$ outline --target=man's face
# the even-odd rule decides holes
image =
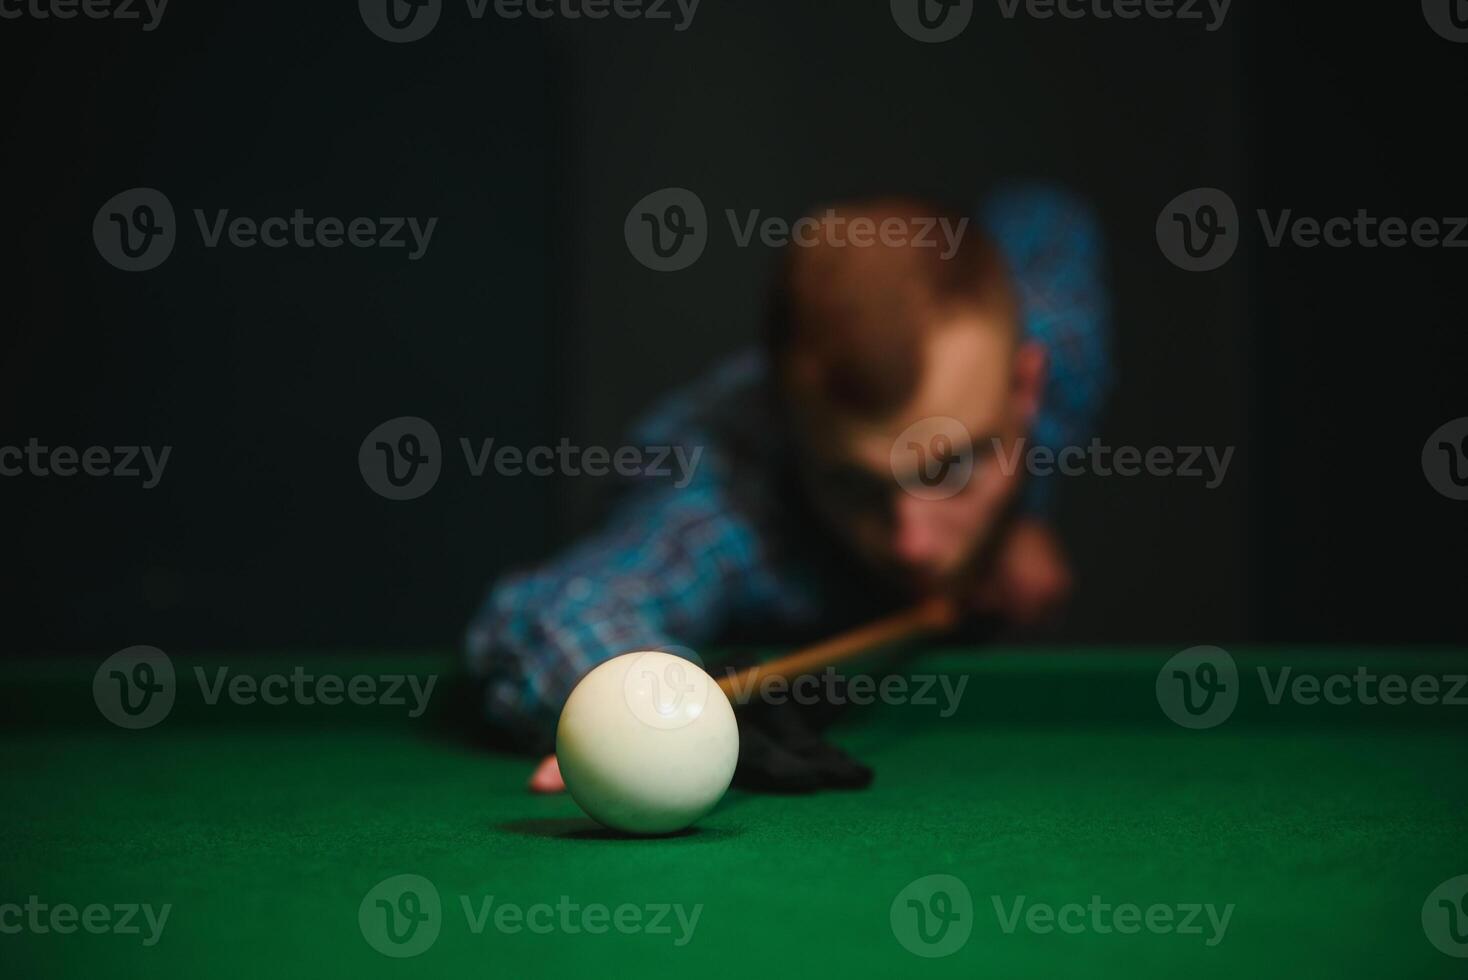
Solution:
[[[928,335],[921,380],[913,398],[899,411],[878,420],[853,418],[806,399],[796,398],[796,427],[802,446],[803,472],[816,508],[833,530],[876,572],[917,593],[939,588],[960,574],[989,539],[1020,484],[1022,467],[1008,465],[1019,438],[1027,433],[1035,411],[1044,357],[1031,345],[1017,347],[1007,330],[974,314],[948,322]],[[959,466],[964,453],[972,458],[972,472],[966,481],[949,480],[939,493],[926,492],[923,486],[948,464]]]

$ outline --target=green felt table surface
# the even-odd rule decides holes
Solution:
[[[1257,670],[1449,677],[1468,672],[1468,658],[1456,651],[1237,649],[1239,707],[1216,728],[1185,730],[1159,709],[1155,681],[1171,649],[938,651],[899,663],[902,674],[968,678],[956,710],[942,718],[939,705],[889,704],[854,710],[834,732],[838,741],[878,772],[867,791],[781,798],[733,791],[691,834],[631,840],[598,831],[568,798],[526,794],[527,759],[488,750],[453,725],[450,655],[177,657],[179,692],[172,714],[148,730],[124,731],[103,720],[92,699],[94,661],[70,657],[5,662],[6,798],[0,810],[0,903],[170,907],[155,943],[141,911],[138,934],[41,931],[0,910],[0,959],[8,976],[231,977],[829,976],[1197,976],[1468,976],[1468,959],[1451,957],[1430,943],[1422,912],[1433,889],[1468,870],[1468,705],[1271,702]],[[311,673],[440,676],[433,709],[414,719],[396,706],[207,703],[193,668],[261,677],[300,665]],[[436,938],[416,956],[391,958],[373,947],[358,912],[379,882],[404,873],[425,878],[440,901]],[[1122,933],[1114,909],[1166,907],[1177,926],[1196,904],[1195,933],[1155,923]],[[667,905],[658,931],[595,919],[586,909],[634,907],[644,927]],[[933,946],[919,936],[918,912],[958,914]],[[496,925],[496,909],[545,905],[535,932],[512,915]],[[942,903],[914,892],[939,874]],[[1045,907],[1064,917],[1065,930],[1046,920]]]

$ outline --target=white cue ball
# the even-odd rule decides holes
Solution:
[[[574,688],[561,712],[555,745],[561,774],[573,799],[590,817],[609,828],[635,834],[665,834],[687,828],[711,810],[724,795],[732,779],[738,754],[738,727],[729,700],[705,671],[689,660],[656,650],[623,654],[595,667]]]

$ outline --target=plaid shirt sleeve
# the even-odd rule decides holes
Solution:
[[[735,359],[713,378],[672,396],[632,434],[636,445],[677,446],[700,453],[685,486],[647,475],[633,480],[605,527],[544,566],[509,576],[494,584],[470,625],[466,637],[469,671],[482,685],[489,721],[532,748],[548,751],[560,709],[576,682],[597,664],[629,650],[700,646],[716,635],[741,609],[778,606],[784,601],[766,545],[769,536],[749,509],[734,500],[741,482],[754,479],[703,425],[699,414],[712,403],[734,412],[745,411],[741,392],[762,370],[756,358]]]
[[[1109,299],[1103,278],[1102,237],[1095,217],[1083,202],[1055,188],[1035,185],[1011,188],[993,196],[983,210],[983,220],[1009,262],[1018,288],[1025,333],[1047,351],[1047,379],[1040,413],[1031,431],[1031,444],[1057,450],[1094,437],[1099,414],[1112,382],[1111,355],[1109,340]],[[1053,508],[1056,479],[1030,477],[1022,506],[1031,516],[1046,517]]]
[[[621,653],[641,649],[703,644],[718,630],[755,574],[757,535],[711,481],[680,489],[666,488],[627,503],[604,529],[547,566],[507,577],[492,588],[467,633],[470,672],[483,683],[488,717],[498,726],[543,748],[550,744],[559,711],[575,683],[594,666]]]

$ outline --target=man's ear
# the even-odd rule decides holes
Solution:
[[[1037,342],[1027,341],[1021,344],[1016,352],[1012,382],[1012,396],[1019,416],[1027,426],[1035,419],[1041,409],[1048,366],[1048,358],[1045,348]]]

